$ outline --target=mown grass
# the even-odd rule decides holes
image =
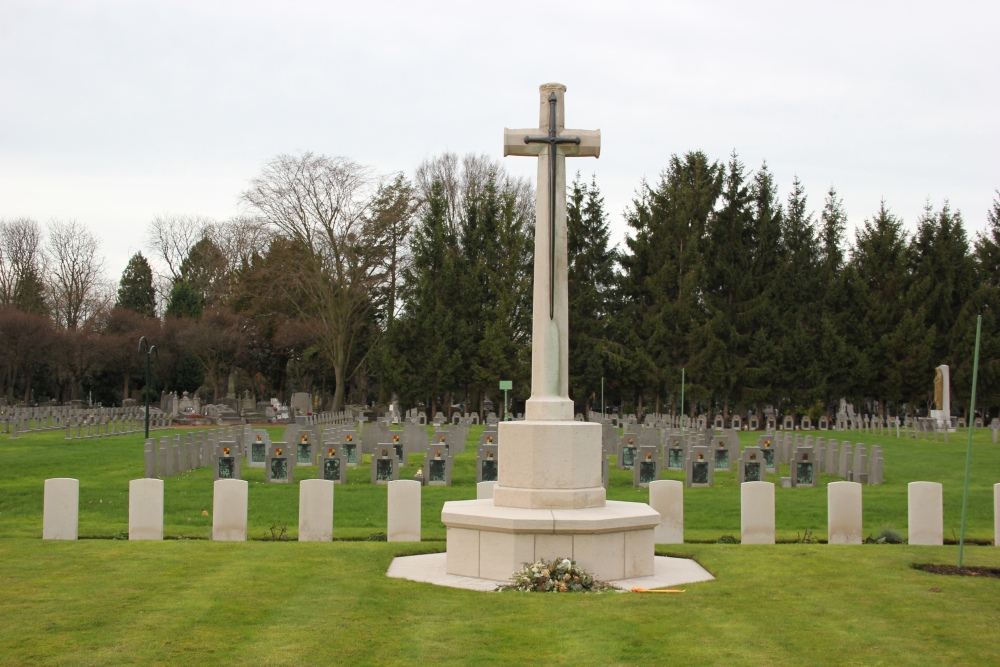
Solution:
[[[1000,660],[995,624],[1000,610],[1000,580],[939,576],[910,569],[913,561],[954,561],[956,547],[784,545],[765,547],[693,544],[675,551],[698,559],[718,580],[685,586],[685,594],[575,596],[477,593],[385,578],[384,573],[395,554],[440,550],[444,543],[218,543],[207,541],[130,542],[89,540],[70,543],[11,537],[0,541],[0,663],[98,665],[131,664],[243,664],[640,665],[996,665]],[[966,563],[996,566],[1000,561],[998,549],[979,547],[966,550]]]
[[[60,435],[28,434],[0,445],[0,664],[25,665],[205,664],[682,665],[1000,665],[995,625],[1000,613],[1000,580],[935,575],[911,569],[913,562],[956,562],[957,548],[896,545],[836,546],[800,543],[754,546],[693,543],[660,547],[668,554],[697,558],[718,580],[685,586],[685,594],[573,596],[478,593],[386,578],[384,574],[394,556],[444,550],[441,505],[447,500],[475,497],[474,447],[457,459],[452,488],[423,488],[423,543],[391,544],[351,541],[385,529],[386,488],[369,484],[369,467],[348,470],[348,483],[335,491],[335,543],[262,542],[222,543],[210,542],[212,473],[206,468],[165,480],[165,527],[169,542],[136,542],[100,538],[66,542],[40,541],[43,481],[50,477],[77,477],[81,488],[80,536],[107,538],[127,536],[128,480],[142,476],[142,437],[65,442]],[[947,444],[851,434],[850,441],[884,446],[886,486],[865,488],[865,531],[875,533],[886,525],[906,533],[906,483],[920,479],[944,483],[946,532],[958,531],[965,457],[964,432]],[[739,536],[739,493],[733,473],[720,473],[714,489],[692,489],[685,492],[686,539],[714,542],[724,535]],[[984,541],[993,540],[992,484],[1000,480],[1000,448],[991,444],[988,431],[979,431],[974,442],[968,537]],[[265,485],[262,469],[243,470],[250,483],[250,537],[263,538],[273,525],[297,533],[298,485]],[[818,489],[776,489],[778,537],[792,541],[810,530],[817,539],[826,535],[826,476]],[[611,469],[610,499],[646,501],[648,492],[631,488],[631,472]],[[1000,567],[1000,548],[973,545],[965,549],[965,564]],[[413,476],[417,465],[403,469],[402,478]],[[744,434],[744,446],[756,436]]]
[[[67,441],[59,434],[27,434],[16,440],[0,438],[0,537],[40,537],[44,478],[73,477],[81,480],[80,536],[85,537],[113,537],[128,533],[128,481],[143,476],[142,437],[136,436]],[[944,515],[946,539],[956,539],[960,529],[966,431],[951,435],[949,443],[847,433],[849,442],[882,445],[885,459],[885,485],[864,487],[864,531],[874,536],[886,526],[906,535],[907,519],[907,484],[912,481],[934,481],[944,484]],[[716,472],[714,488],[685,490],[685,539],[691,541],[717,541],[722,535],[740,536],[739,489],[735,472]],[[370,485],[369,457],[364,465],[347,470],[347,484],[336,487],[334,537],[357,540],[386,529],[386,486]],[[204,468],[165,480],[164,530],[167,537],[208,538],[211,526],[212,470]],[[284,527],[289,538],[298,535],[298,485],[265,484],[263,468],[243,468],[243,476],[249,483],[249,536],[256,540]],[[992,445],[990,431],[979,428],[974,434],[967,533],[967,540],[993,541],[993,484],[1000,482],[1000,445]],[[776,484],[776,523],[778,540],[799,540],[809,532],[814,539],[826,539],[826,484],[838,478],[822,474],[818,488],[785,489]],[[452,487],[424,487],[422,494],[422,536],[426,539],[444,539],[445,530],[439,519],[444,501],[475,498],[475,449],[482,427],[472,428],[465,453],[456,457]],[[632,472],[616,470],[612,462],[609,499],[647,502],[648,491],[632,488]],[[401,468],[400,479],[412,478],[422,461],[418,455],[411,466]],[[316,467],[296,467],[296,480],[317,476]],[[741,434],[743,446],[755,443],[756,434]],[[665,479],[684,479],[680,472],[666,471]],[[280,439],[282,428],[272,428],[272,436]]]

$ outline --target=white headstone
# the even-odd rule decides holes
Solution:
[[[298,538],[299,542],[312,541],[328,542],[333,540],[334,493],[335,482],[329,480],[319,479],[308,479],[300,481],[299,506],[299,523]]]
[[[403,541],[412,542],[419,542],[421,538],[421,483],[414,480],[396,480],[388,483],[388,506],[387,541],[392,542]]]
[[[943,488],[941,483],[919,481],[908,483],[908,544],[913,545],[943,545]]]
[[[775,495],[774,484],[769,482],[745,482],[740,485],[741,491],[741,543],[746,544],[775,544],[775,512],[774,501]]]
[[[129,486],[129,540],[163,540],[164,480],[152,478],[130,480]]]
[[[828,484],[828,544],[862,544],[862,484],[855,482],[839,481]]]
[[[994,530],[995,532],[994,545],[1000,547],[1000,483],[994,485]]]
[[[247,480],[221,479],[214,482],[213,499],[213,520],[212,539],[216,541],[247,541],[248,490],[248,484]]]
[[[71,478],[51,478],[44,481],[43,518],[43,539],[58,540],[76,540],[78,536],[79,492],[79,480]]]
[[[649,490],[650,506],[660,514],[661,520],[659,525],[654,528],[654,542],[660,544],[680,544],[684,542],[684,516],[683,497],[684,483],[678,480],[657,480],[649,483]]]

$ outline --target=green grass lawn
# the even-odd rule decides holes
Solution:
[[[911,569],[913,562],[955,563],[958,548],[896,545],[835,546],[797,543],[757,546],[700,543],[660,547],[668,554],[693,556],[717,577],[717,581],[685,586],[684,595],[557,596],[477,593],[385,578],[384,574],[393,556],[443,550],[442,503],[475,497],[474,447],[481,429],[470,432],[468,451],[456,461],[453,486],[423,488],[423,542],[392,544],[352,541],[386,529],[386,488],[369,484],[369,467],[349,469],[348,482],[335,490],[335,543],[262,542],[272,526],[297,534],[297,485],[264,485],[262,469],[243,469],[250,484],[250,543],[210,542],[212,478],[206,468],[165,481],[165,534],[193,539],[141,543],[98,538],[64,542],[40,541],[43,480],[50,477],[77,477],[81,482],[80,537],[119,538],[127,534],[128,481],[143,475],[142,436],[66,442],[60,433],[23,435],[19,440],[0,439],[0,653],[0,664],[575,664],[579,665],[718,664],[994,665],[1000,663],[996,624],[1000,611],[1000,580],[934,575]],[[923,479],[944,483],[946,539],[959,531],[966,436],[952,434],[949,444],[850,434],[847,440],[884,447],[886,485],[864,488],[865,534],[889,527],[906,534],[906,483]],[[739,494],[734,473],[716,473],[716,488],[685,490],[686,539],[712,543],[724,535],[739,536]],[[991,444],[989,431],[979,430],[974,439],[967,537],[985,542],[993,540],[993,484],[1000,481],[1000,447]],[[826,476],[817,489],[775,489],[778,538],[793,541],[810,531],[815,539],[826,536]],[[647,491],[631,489],[631,471],[612,470],[609,499],[647,501]],[[1000,548],[968,545],[965,564],[1000,567]],[[402,469],[401,478],[412,478],[417,466]],[[315,469],[297,468],[297,475],[315,476]],[[757,438],[744,433],[744,446]]]

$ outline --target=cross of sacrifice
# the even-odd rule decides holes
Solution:
[[[566,157],[600,157],[600,130],[565,130],[564,109],[565,86],[555,83],[540,85],[540,127],[525,129],[504,129],[504,155],[538,157],[534,265],[532,345],[532,395],[526,406],[526,419],[531,420],[552,420],[573,419],[573,405],[568,396],[568,322],[566,208]]]

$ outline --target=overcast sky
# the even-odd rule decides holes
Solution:
[[[280,153],[305,151],[352,158],[384,172],[405,171],[446,150],[502,156],[502,129],[537,124],[538,85],[550,81],[565,83],[567,127],[602,130],[601,159],[571,159],[569,169],[595,175],[612,220],[613,243],[624,239],[622,213],[643,178],[655,181],[671,155],[699,149],[723,161],[735,150],[750,170],[767,161],[785,198],[797,173],[817,213],[831,184],[842,195],[852,228],[874,213],[882,197],[911,230],[928,200],[938,209],[946,198],[962,213],[971,238],[982,228],[1000,182],[1000,94],[996,32],[1000,14],[998,2],[580,2],[236,2],[0,0],[0,218],[77,219],[100,236],[110,278],[117,279],[131,254],[144,248],[145,225],[157,214],[184,213],[223,219],[237,212],[239,194],[267,160]],[[510,157],[504,163],[515,173],[534,178],[534,159]]]

